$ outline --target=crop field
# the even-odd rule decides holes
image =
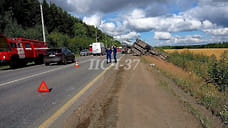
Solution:
[[[221,54],[225,52],[223,51],[228,51],[228,48],[205,48],[203,49],[165,49],[164,51],[168,53],[171,53],[176,51],[180,53],[187,51],[189,51],[193,53],[194,54],[202,54],[207,56],[211,56],[213,54],[218,58],[216,59],[220,59]]]

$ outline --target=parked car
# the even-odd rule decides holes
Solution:
[[[85,49],[80,52],[80,56],[88,56],[90,53],[91,52],[87,49]]]
[[[67,64],[67,62],[72,61],[70,62],[74,62],[75,61],[75,57],[74,53],[73,53],[67,48],[51,48],[53,49],[48,49],[46,52],[46,53],[44,57],[44,61],[45,65],[49,65],[50,63]]]

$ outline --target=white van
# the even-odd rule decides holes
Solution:
[[[103,43],[97,42],[96,43],[92,43],[92,54],[95,55],[104,55],[106,53],[105,48]]]

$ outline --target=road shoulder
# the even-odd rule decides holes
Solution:
[[[127,127],[136,128],[140,127],[149,128],[157,127],[162,128],[172,127],[179,128],[198,128],[202,127],[200,121],[194,115],[190,113],[188,109],[182,101],[180,101],[176,94],[166,87],[166,83],[162,83],[160,79],[158,79],[156,72],[152,71],[150,67],[146,64],[142,63],[139,64],[136,69],[126,70],[127,65],[126,62],[127,59],[140,59],[137,57],[125,56],[120,63],[121,66],[116,71],[115,66],[109,71],[104,75],[104,77],[97,82],[97,87],[91,94],[74,112],[65,122],[63,128],[73,128],[71,127],[79,128],[106,128],[104,127],[115,128],[117,127],[122,128],[129,128]]]

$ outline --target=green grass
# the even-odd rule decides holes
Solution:
[[[5,66],[0,66],[0,70],[3,69],[11,68],[7,65]]]
[[[184,104],[185,108],[187,108],[187,111],[191,113],[193,115],[199,120],[200,120],[200,122],[203,127],[204,128],[212,128],[211,120],[201,114],[199,110],[195,108],[187,101],[183,99],[183,98],[176,94],[176,92],[170,87],[169,86],[168,82],[167,82],[163,80],[162,81],[160,77],[159,79],[160,81],[160,85],[163,87],[167,88],[174,96],[178,97],[180,101]],[[184,80],[180,80],[181,82],[179,83],[188,83],[187,85],[189,85],[189,83],[188,82]]]
[[[34,62],[28,62],[27,65],[34,65],[36,63]]]
[[[179,77],[178,77],[167,71],[158,67],[156,67],[157,72],[159,72],[171,80],[179,87],[184,90],[184,92],[192,96],[196,99],[197,103],[202,105],[204,106],[213,113],[213,115],[220,117],[227,128],[228,124],[228,109],[227,105],[228,101],[225,97],[228,97],[221,95],[218,91],[213,85],[209,85],[206,83],[202,81],[197,79],[195,80],[191,78],[187,79]],[[189,112],[191,112],[195,117],[199,119],[202,124],[204,128],[211,128],[211,122],[208,118],[203,116],[200,112],[189,103],[185,101],[183,101],[188,108]],[[160,79],[160,85],[166,88],[167,88],[175,94],[174,90],[170,87],[168,83],[161,78]],[[140,59],[146,64],[150,63],[152,62],[148,62],[145,58]],[[147,66],[149,71],[155,71],[155,69],[151,67]],[[159,78],[159,73],[157,74],[158,78]]]
[[[184,105],[188,110],[188,111],[194,115],[197,119],[199,119],[203,127],[204,128],[212,128],[211,120],[201,114],[199,110],[194,108],[190,103],[184,100],[182,100],[182,101]]]
[[[0,66],[0,70],[5,69],[7,69],[11,67],[8,65],[3,65],[5,66]],[[35,65],[35,62],[29,62],[25,65]]]
[[[76,53],[78,54],[75,54],[75,57],[80,57],[80,54]]]
[[[164,87],[168,87],[168,82],[160,80],[160,85]]]

